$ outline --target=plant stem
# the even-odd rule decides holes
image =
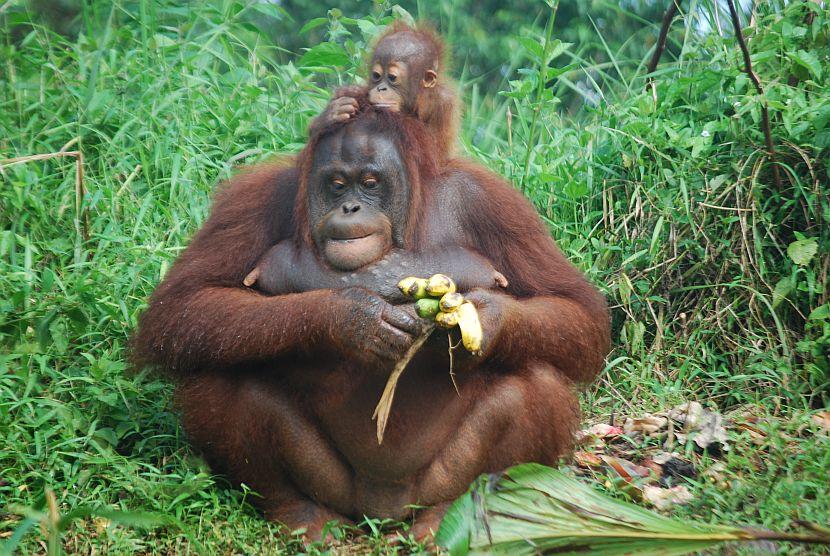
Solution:
[[[536,95],[536,102],[530,127],[523,173],[521,184],[522,193],[526,192],[526,182],[529,174],[531,158],[536,138],[536,131],[542,106],[542,95],[545,87],[547,71],[549,62],[548,57],[550,53],[552,35],[557,10],[559,4],[558,0],[551,6],[551,13],[547,23],[545,43],[541,63],[540,63]]]
[[[764,96],[764,91],[758,76],[753,70],[750,53],[744,39],[738,13],[733,0],[727,0],[730,16],[733,26],[736,39],[743,56],[744,64],[744,72],[748,75],[761,99],[762,130],[765,138],[766,149],[772,163],[773,176],[777,190],[781,192],[781,180],[778,167],[775,159],[776,157],[774,144],[772,139],[770,122],[768,104]]]
[[[647,68],[647,73],[650,74],[655,71],[664,51],[669,29],[674,18],[678,11],[678,5],[676,0],[670,0],[670,3],[664,15],[655,49]],[[649,84],[653,82],[653,77],[649,76],[647,82]]]

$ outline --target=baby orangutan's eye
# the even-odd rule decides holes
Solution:
[[[394,74],[390,74],[387,76],[389,81],[393,83],[396,82],[397,77],[398,76]]]
[[[374,71],[372,73],[372,80],[376,82],[380,80],[381,76],[380,72]]]

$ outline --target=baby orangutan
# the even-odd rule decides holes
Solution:
[[[457,123],[459,112],[457,96],[444,72],[444,44],[436,34],[426,28],[409,26],[400,22],[395,22],[378,41],[373,52],[369,66],[369,83],[364,86],[352,86],[339,89],[325,111],[312,122],[309,131],[310,136],[333,123],[347,121],[359,111],[357,98],[368,95],[369,102],[374,106],[415,116],[425,125],[429,134],[435,140],[439,155],[448,159],[452,152],[457,133]]]

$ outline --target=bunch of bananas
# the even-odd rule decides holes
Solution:
[[[481,355],[481,348],[483,337],[483,333],[477,310],[473,304],[467,301],[461,294],[456,292],[456,285],[451,278],[442,274],[435,274],[429,278],[407,277],[399,282],[398,286],[403,294],[416,300],[416,311],[420,317],[434,321],[438,326],[448,329],[458,326],[460,330],[463,344],[466,349],[476,355]]]

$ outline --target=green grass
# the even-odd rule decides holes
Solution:
[[[182,553],[202,547],[210,553],[263,553],[299,550],[297,538],[260,519],[247,501],[254,494],[233,490],[190,450],[170,406],[170,386],[156,377],[126,372],[125,347],[148,295],[207,214],[214,185],[235,168],[302,146],[306,122],[324,106],[329,86],[352,80],[365,37],[350,24],[353,42],[333,53],[341,71],[319,68],[320,50],[278,65],[276,51],[252,23],[260,15],[236,1],[183,10],[170,2],[96,2],[82,12],[82,35],[67,40],[28,20],[35,16],[15,8],[0,17],[0,160],[65,150],[83,151],[85,197],[77,198],[73,158],[4,164],[0,176],[0,536],[22,532],[20,552],[45,552],[51,541],[74,553]],[[719,459],[688,452],[702,472],[725,463],[715,479],[703,476],[691,487],[695,501],[674,513],[699,519],[787,528],[794,518],[830,522],[830,442],[809,419],[828,403],[830,217],[830,93],[824,84],[830,72],[830,17],[825,9],[809,27],[799,6],[771,6],[759,13],[749,43],[767,94],[784,185],[774,186],[758,121],[760,101],[740,68],[739,54],[729,33],[697,35],[697,11],[676,22],[672,37],[683,48],[678,61],[667,54],[656,75],[656,98],[645,89],[644,62],[608,49],[609,64],[582,58],[578,44],[563,50],[551,65],[525,41],[523,71],[505,85],[504,95],[470,94],[463,133],[466,152],[517,184],[533,200],[564,252],[607,293],[614,315],[614,349],[603,377],[583,398],[587,418],[594,421],[658,410],[692,398],[727,412],[751,408],[770,428],[758,442],[734,429],[732,450]],[[560,97],[578,94],[601,100],[566,117],[556,109]],[[379,531],[359,540],[361,550],[392,551]],[[81,517],[67,524],[57,519],[74,511]],[[553,85],[539,88],[540,67]],[[362,26],[382,22],[373,15]]]

